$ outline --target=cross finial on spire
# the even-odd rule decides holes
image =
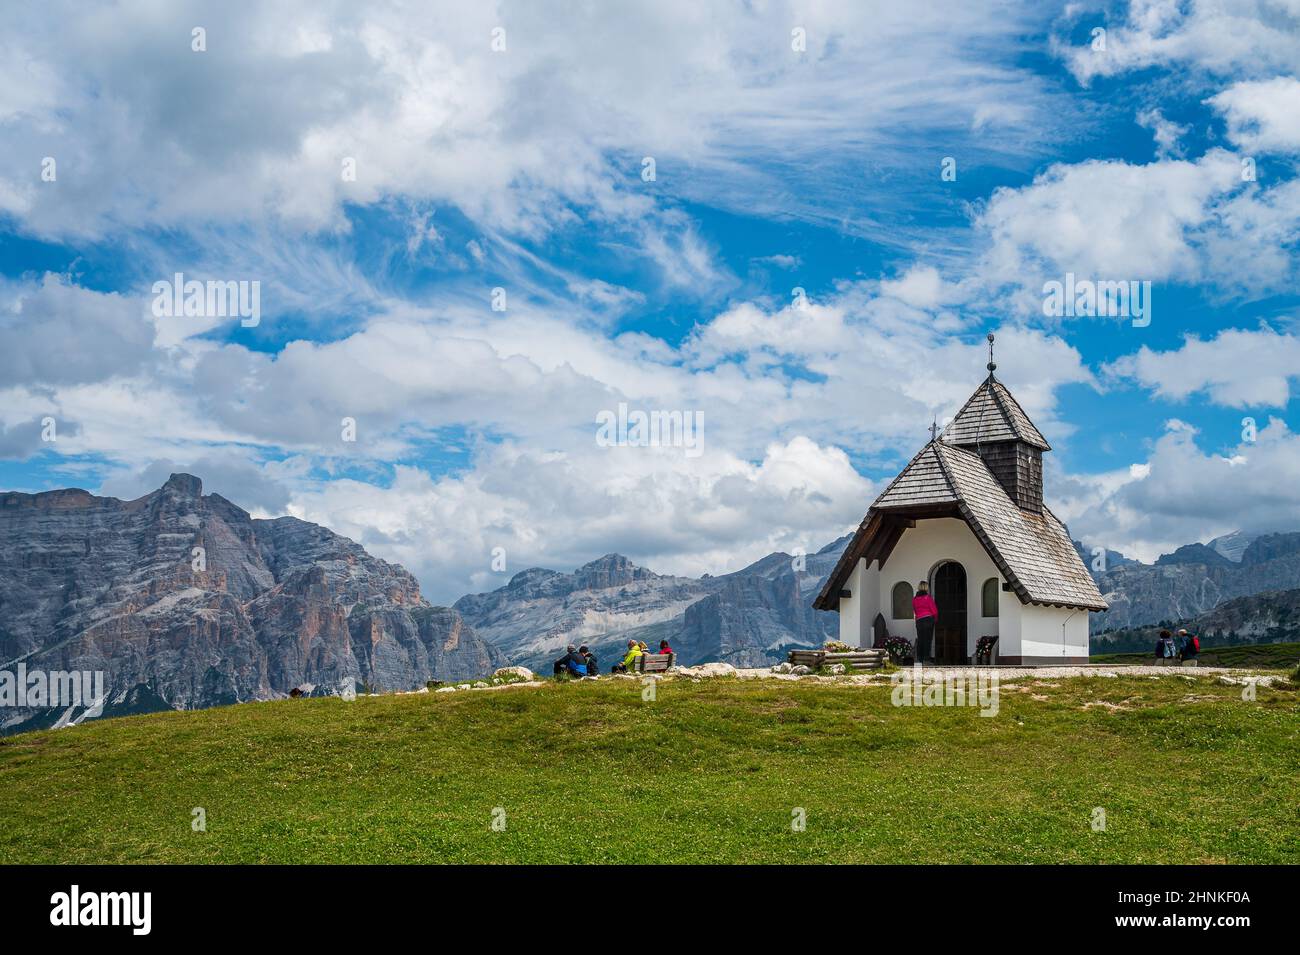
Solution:
[[[995,337],[991,331],[987,336],[989,351],[989,361],[987,365],[987,368],[991,376],[997,367],[994,361],[993,348]]]
[[[938,428],[937,423],[937,418],[932,423],[930,429],[931,437],[931,441],[936,440]]]

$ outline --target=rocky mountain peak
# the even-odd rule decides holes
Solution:
[[[819,555],[832,554],[837,557],[841,554],[853,538],[854,534],[847,534],[826,545],[816,552]]]
[[[185,473],[172,473],[160,490],[164,492],[170,491],[186,498],[198,499],[202,497],[202,483],[201,479],[193,475]]]
[[[31,494],[19,492],[8,492],[0,494],[0,508],[24,508],[47,509],[80,508],[91,505],[97,499],[86,490],[78,488],[67,488]]]
[[[1204,544],[1192,543],[1160,557],[1154,566],[1140,563],[1123,565],[1111,564],[1093,575],[1111,607],[1107,612],[1091,615],[1091,628],[1095,635],[1168,621],[1195,619],[1225,601],[1271,591],[1279,591],[1300,587],[1300,533],[1275,533],[1252,536],[1237,532]],[[1239,560],[1233,560],[1233,551],[1246,538],[1251,542],[1240,550]]]
[[[0,660],[27,659],[29,666],[53,670],[101,670],[114,707],[144,686],[148,697],[178,709],[280,697],[306,682],[333,689],[350,678],[389,690],[419,688],[429,679],[454,680],[485,675],[505,660],[452,610],[431,607],[406,569],[368,554],[360,545],[321,526],[288,517],[262,521],[218,495],[203,496],[198,476],[174,473],[160,489],[130,503],[71,489],[40,494],[0,493]],[[0,712],[0,732],[12,731],[42,713]]]
[[[1240,562],[1245,549],[1255,540],[1258,535],[1249,534],[1241,531],[1235,531],[1228,534],[1222,535],[1209,541],[1207,545],[1231,561]]]
[[[1241,560],[1242,565],[1255,565],[1278,559],[1300,554],[1300,532],[1266,534],[1256,538],[1242,551]]]
[[[513,589],[526,588],[541,581],[562,576],[558,571],[540,567],[532,567],[518,572],[509,580],[507,587]]]
[[[650,579],[658,576],[647,569],[637,566],[625,556],[615,553],[610,553],[588,563],[577,569],[574,573],[575,582],[583,589],[600,589],[623,585],[638,580]]]
[[[1204,564],[1208,566],[1230,566],[1233,562],[1213,548],[1201,543],[1192,543],[1180,547],[1172,553],[1161,555],[1156,561],[1156,566],[1167,566],[1185,564]]]

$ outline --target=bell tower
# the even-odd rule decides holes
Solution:
[[[1052,449],[1008,390],[995,376],[996,364],[993,357],[994,335],[990,332],[987,337],[989,349],[988,376],[958,413],[943,434],[943,441],[978,454],[1014,503],[1023,511],[1042,515],[1043,504],[1042,453]]]

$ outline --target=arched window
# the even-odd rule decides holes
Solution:
[[[990,578],[984,582],[982,589],[982,617],[999,617],[999,580],[995,578]]]
[[[897,582],[892,589],[892,618],[898,620],[913,619],[913,609],[912,605],[913,589],[908,582]]]

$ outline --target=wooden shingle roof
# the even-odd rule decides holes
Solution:
[[[1074,547],[1065,527],[1045,506],[1041,515],[1018,508],[978,455],[964,448],[935,441],[940,461],[956,490],[962,515],[1022,602],[1063,606],[1102,611],[1108,607]]]
[[[1013,502],[977,453],[949,442],[946,438],[930,441],[875,501],[814,603],[816,609],[837,610],[839,594],[860,558],[886,560],[901,533],[900,520],[950,513],[964,519],[1021,602],[1100,610],[1108,608],[1074,548],[1065,527],[1045,506],[1042,515],[1022,510]]]
[[[1050,446],[1005,386],[990,374],[944,430],[944,438],[951,444],[966,446],[994,442],[1019,440],[1045,451],[1050,450]]]
[[[873,503],[872,508],[905,508],[914,506],[957,502],[957,495],[940,462],[936,443],[932,442],[924,447],[900,474]]]

